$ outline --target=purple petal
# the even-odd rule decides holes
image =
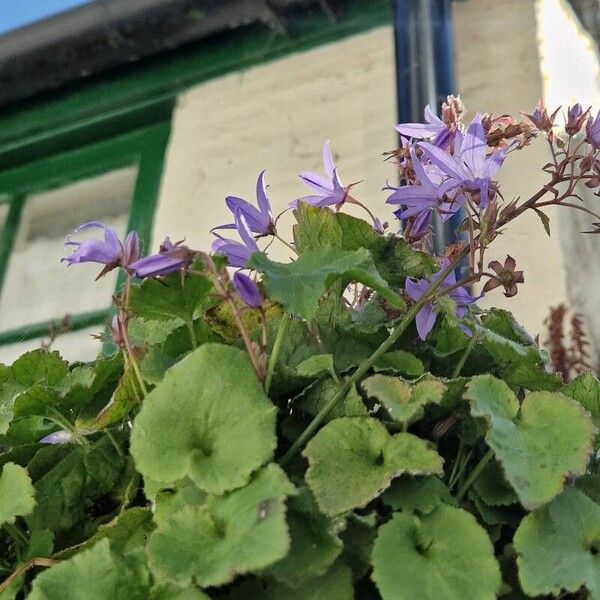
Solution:
[[[167,254],[162,254],[158,253],[141,259],[129,265],[128,269],[136,278],[156,277],[176,272],[180,270],[186,263],[186,259],[182,258],[172,257]]]
[[[471,178],[471,174],[454,158],[446,152],[435,146],[429,143],[421,142],[419,145],[428,159],[445,173],[457,180],[462,181]]]
[[[236,228],[243,242],[250,252],[255,252],[259,250],[259,249],[243,214],[239,211],[235,213],[235,218]]]
[[[66,262],[70,265],[85,262],[94,262],[107,265],[118,262],[120,258],[121,252],[120,246],[117,252],[113,247],[108,246],[105,242],[98,240],[86,240],[80,243],[76,242],[68,242],[69,245],[78,245],[77,249],[69,256],[61,259],[62,261]]]
[[[266,194],[265,171],[263,170],[259,175],[257,180],[256,189],[257,202],[261,212],[268,222],[271,220],[271,206]]]
[[[425,340],[435,323],[437,316],[432,303],[428,301],[417,314],[415,321],[418,334],[421,340]]]
[[[138,260],[140,252],[140,247],[139,238],[136,232],[130,232],[127,236],[124,243],[123,266],[127,266],[137,260]]]
[[[416,282],[409,278],[407,278],[405,284],[405,290],[409,297],[414,301],[418,301],[427,291],[431,287],[431,283],[424,279],[417,281]]]
[[[218,239],[213,242],[212,246],[213,252],[222,254],[226,256],[230,265],[234,267],[243,268],[245,267],[252,253],[248,249],[245,245],[234,240],[222,239]]]
[[[63,430],[59,430],[42,438],[38,443],[45,444],[65,444],[73,441],[73,436],[71,432]]]
[[[267,214],[266,216],[244,199],[233,196],[228,196],[225,200],[228,207],[233,213],[239,212],[243,215],[250,230],[256,233],[263,234],[267,232],[269,225],[269,218]]]
[[[233,277],[233,285],[238,295],[249,307],[258,308],[262,303],[262,296],[256,283],[248,276],[240,272],[236,272]]]
[[[397,189],[385,202],[389,204],[400,204],[425,203],[427,204],[426,208],[436,205],[438,200],[437,194],[431,190],[424,187],[425,186],[407,185]]]
[[[326,178],[318,173],[310,172],[301,172],[299,176],[301,180],[315,191],[321,194],[331,192],[333,188],[331,181]]]
[[[475,176],[479,176],[482,172],[486,155],[487,145],[484,130],[481,119],[481,114],[477,113],[467,130],[462,141],[460,153],[461,156],[471,171]]]
[[[327,175],[330,180],[334,178],[334,172],[336,167],[333,161],[329,139],[324,143],[323,150],[323,161],[325,169]]]

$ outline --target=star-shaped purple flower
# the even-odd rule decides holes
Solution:
[[[482,122],[482,115],[478,112],[463,136],[457,134],[454,145],[454,154],[451,155],[433,144],[426,142],[420,142],[419,146],[423,151],[426,157],[442,171],[448,177],[444,183],[446,190],[459,189],[477,194],[475,200],[481,208],[485,208],[489,201],[489,190],[492,179],[500,168],[510,147],[505,147],[497,150],[488,155],[486,137]]]
[[[416,217],[413,226],[413,234],[420,234],[428,227],[432,210],[437,210],[445,222],[461,207],[459,203],[453,200],[448,201],[445,194],[444,174],[433,164],[423,165],[416,155],[415,151],[411,148],[410,153],[414,172],[419,185],[407,185],[397,188],[389,188],[395,191],[386,199],[387,204],[403,205],[400,209],[394,212],[398,219],[402,220],[412,217]]]
[[[429,279],[422,279],[417,281],[407,278],[405,286],[406,293],[414,301],[418,301],[430,288],[439,277],[441,272],[448,267],[449,263],[448,259],[444,259],[440,266],[440,270]],[[435,323],[437,316],[437,312],[433,301],[428,301],[417,314],[415,321],[419,338],[425,340]],[[459,287],[452,290],[447,294],[456,304],[455,314],[459,320],[463,319],[467,314],[469,305],[476,301],[480,297],[474,297],[463,287]],[[444,280],[442,285],[438,288],[441,293],[446,289],[456,284],[456,275],[452,271]],[[465,326],[462,330],[469,335],[471,334]]]
[[[317,173],[311,172],[303,172],[299,174],[300,179],[310,188],[314,191],[314,194],[302,197],[293,201],[288,205],[292,208],[296,208],[299,201],[318,206],[323,207],[343,204],[348,195],[348,189],[344,187],[338,175],[336,166],[333,161],[329,141],[326,141],[323,147],[323,160],[327,176],[325,177]]]
[[[104,233],[104,239],[91,239],[80,242],[74,241],[68,236],[64,246],[75,246],[75,250],[70,256],[60,259],[69,265],[90,262],[106,265],[97,278],[101,277],[113,269],[120,266],[126,268],[139,257],[139,239],[136,232],[130,232],[127,236],[124,243],[121,242],[115,230],[97,221],[92,221],[82,225],[72,233],[74,234],[89,229],[101,229]]]
[[[433,144],[441,148],[446,147],[453,139],[455,131],[450,129],[434,112],[428,104],[424,110],[424,117],[425,123],[405,123],[396,125],[395,129],[403,136],[410,139],[417,139],[421,140],[430,139]]]
[[[219,236],[212,244],[212,248],[215,253],[223,254],[227,257],[229,265],[235,267],[242,268],[246,267],[248,260],[255,252],[259,251],[258,246],[243,215],[237,210],[234,216],[236,228],[243,242],[241,242],[231,239],[223,238]]]
[[[265,171],[262,171],[259,175],[257,180],[256,187],[257,208],[244,199],[234,196],[227,196],[224,200],[234,216],[237,211],[242,214],[250,230],[255,233],[261,235],[272,235],[276,231],[270,203],[266,194],[265,175]],[[213,231],[220,229],[235,229],[237,224],[233,223],[219,226],[214,228]]]

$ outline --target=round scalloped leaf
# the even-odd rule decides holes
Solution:
[[[88,596],[93,591],[93,600],[147,600],[150,592],[149,574],[143,559],[138,555],[122,556],[112,551],[108,540],[102,540],[92,548],[58,564],[38,575],[34,581],[28,600],[78,600]]]
[[[245,353],[235,348],[217,344],[204,344],[168,371],[163,380],[146,398],[134,424],[131,439],[131,451],[139,471],[145,476],[157,481],[172,482],[188,476],[201,488],[211,493],[220,494],[244,485],[253,472],[271,459],[276,444],[275,427],[275,409],[265,394],[253,371]]]
[[[220,497],[213,496],[203,506],[193,505],[185,506],[160,525],[151,536],[147,549],[153,569],[162,576],[180,585],[187,585],[193,580],[203,587],[221,585],[232,581],[236,575],[263,569],[282,559],[290,550],[290,538],[285,517],[285,497],[294,493],[295,489],[278,466],[271,464],[256,474],[247,486]]]
[[[577,377],[563,388],[561,389],[561,393],[570,397],[577,401],[590,413],[597,428],[600,428],[600,382],[596,376],[590,372],[586,372]],[[596,448],[600,450],[600,436],[596,437]]]
[[[480,600],[494,600],[501,584],[500,569],[494,557],[494,549],[488,535],[471,514],[461,509],[441,504],[430,514],[421,518],[403,513],[395,513],[389,522],[380,527],[372,555],[373,572],[372,578],[378,588],[383,600],[413,600],[417,598],[426,598],[450,600],[462,600],[469,598]]]
[[[297,587],[303,584],[306,580],[323,575],[342,551],[342,543],[333,530],[333,524],[331,520],[320,512],[308,488],[301,488],[298,496],[290,498],[288,502],[287,521],[290,530],[291,540],[290,552],[283,560],[275,564],[270,570],[271,574],[279,581],[291,587]]]
[[[210,600],[209,596],[208,596],[198,589],[193,587],[181,588],[172,584],[164,583],[153,588],[149,600]]]
[[[321,429],[308,444],[303,452],[309,463],[306,480],[323,512],[334,515],[365,505],[384,491],[389,485],[392,479],[404,473],[415,474],[438,474],[442,472],[443,459],[423,440],[409,433],[401,433],[391,436],[380,422],[371,418],[353,418],[345,417],[334,420]]]
[[[486,441],[503,467],[506,478],[525,508],[532,509],[550,501],[561,492],[567,478],[584,474],[589,459],[596,430],[588,413],[575,401],[559,393],[547,392],[533,392],[526,397],[517,415],[518,401],[506,384],[489,375],[481,375],[472,379],[464,396],[471,401],[471,412],[473,416],[486,418],[489,425]]]
[[[433,379],[426,379],[411,386],[400,378],[380,374],[376,374],[363,381],[362,385],[367,394],[381,402],[394,421],[408,424],[422,417],[426,405],[432,403],[440,404],[446,388],[441,381]]]
[[[35,491],[30,478],[24,468],[11,462],[4,464],[0,478],[0,524],[5,523],[14,523],[17,516],[26,516],[32,512],[36,504],[34,496]]]
[[[585,585],[591,594],[591,598],[600,598],[600,507],[577,489],[568,489],[556,498],[553,502],[538,509],[523,519],[514,537],[514,545],[518,554],[517,559],[520,582],[525,593],[532,596],[552,594],[557,595],[563,590],[575,592]]]

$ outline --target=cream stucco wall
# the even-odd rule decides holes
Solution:
[[[344,183],[362,180],[355,193],[379,215],[393,221],[381,188],[386,179],[396,181],[393,167],[382,160],[381,153],[395,146],[394,52],[391,27],[382,27],[361,35],[222,77],[190,89],[178,99],[153,235],[156,245],[164,235],[185,239],[195,247],[207,248],[210,243],[209,229],[230,219],[222,198],[229,194],[253,198],[256,175],[266,168],[270,196],[276,211],[283,210],[289,200],[305,192],[296,175],[300,170],[321,170],[321,147],[324,140],[330,139]],[[565,9],[563,0],[468,0],[453,4],[458,88],[471,114],[476,110],[517,115],[520,110],[532,109],[539,98],[545,95],[554,103],[571,94],[571,80],[560,77],[550,68],[564,59],[549,50],[562,42],[554,29],[563,17],[548,20],[553,11]],[[552,238],[548,238],[536,214],[525,215],[504,234],[489,255],[489,260],[511,254],[526,273],[526,283],[516,298],[508,300],[498,290],[481,303],[506,307],[535,335],[541,332],[549,306],[568,300],[561,238],[568,234],[561,226],[562,215],[551,214]],[[540,167],[547,161],[546,148],[540,140],[533,147],[508,159],[501,173],[501,189],[505,199],[526,198],[546,181]],[[285,257],[286,250],[274,250],[276,256]]]
[[[213,80],[190,90],[179,98],[175,112],[154,230],[155,243],[165,235],[184,237],[193,247],[207,248],[211,240],[209,228],[232,220],[223,200],[226,195],[238,195],[254,201],[256,176],[266,168],[269,196],[276,212],[284,210],[291,199],[307,194],[296,174],[303,170],[322,170],[321,153],[323,142],[329,138],[344,183],[364,180],[355,190],[355,196],[366,201],[375,213],[392,215],[381,189],[387,179],[395,180],[394,167],[383,161],[381,153],[395,147],[395,95],[392,29],[385,27],[332,44]]]

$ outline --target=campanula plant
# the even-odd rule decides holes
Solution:
[[[143,256],[135,231],[121,241],[113,229],[92,221],[67,239],[65,263],[97,262],[100,275],[121,268],[123,285],[114,300],[114,314],[103,335],[104,347],[96,362],[70,364],[47,348],[29,352],[0,370],[0,598],[126,600],[263,600],[323,598],[334,600],[450,600],[540,597],[600,598],[600,548],[599,381],[589,372],[568,381],[549,367],[546,355],[505,310],[478,308],[482,294],[514,296],[527,279],[514,257],[499,254],[493,242],[524,212],[534,211],[548,229],[547,206],[582,210],[593,218],[590,231],[597,234],[600,217],[593,205],[577,202],[579,185],[600,191],[600,119],[578,105],[550,114],[542,104],[516,118],[478,113],[464,126],[465,109],[459,98],[449,97],[439,113],[427,106],[424,123],[398,124],[401,146],[387,154],[394,185],[385,185],[397,221],[374,215],[360,197],[360,183],[343,184],[328,141],[323,148],[324,173],[301,173],[310,195],[284,199],[296,220],[291,234],[279,230],[263,171],[257,177],[255,202],[233,195],[224,199],[232,220],[215,228],[211,253],[166,238],[156,253]],[[544,186],[524,200],[503,197],[500,183],[503,164],[520,158],[532,143],[546,143],[550,149]],[[432,255],[432,224],[454,217],[460,239],[439,256]],[[267,254],[272,243],[284,243],[290,260],[278,263]],[[347,203],[364,208],[367,221],[344,213]],[[81,230],[98,230],[100,238],[76,242]]]

